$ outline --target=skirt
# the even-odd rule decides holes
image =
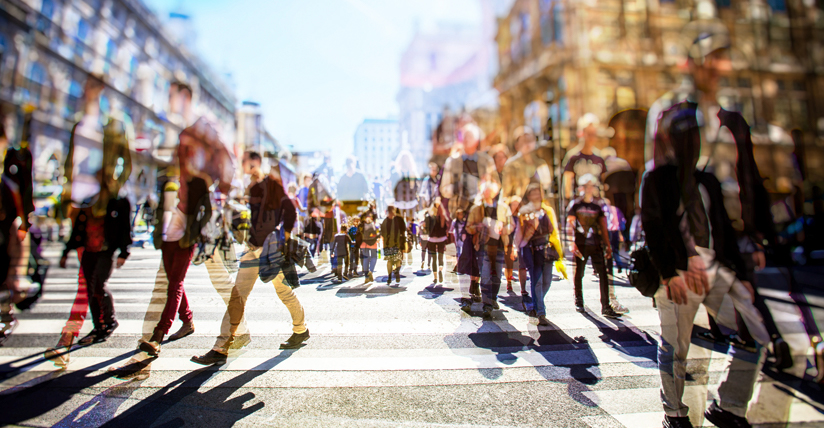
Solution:
[[[391,261],[403,261],[403,254],[398,247],[384,247],[383,252],[384,260]]]

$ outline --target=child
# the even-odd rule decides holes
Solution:
[[[360,218],[353,218],[347,233],[350,239],[349,248],[349,266],[347,270],[348,275],[353,278],[358,276],[357,269],[360,257],[359,255],[360,245],[362,237],[359,225],[360,225]]]
[[[332,240],[330,253],[334,256],[332,261],[334,274],[337,276],[338,281],[342,282],[349,279],[347,275],[349,266],[349,255],[348,251],[351,240],[347,234],[347,228],[343,225],[340,229],[340,233],[336,234]]]

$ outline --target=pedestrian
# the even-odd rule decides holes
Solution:
[[[515,236],[515,243],[522,265],[529,271],[532,299],[532,303],[529,316],[538,320],[538,324],[542,326],[550,325],[547,316],[545,297],[551,285],[553,264],[563,256],[563,250],[558,239],[551,239],[552,234],[557,237],[558,231],[557,220],[553,209],[543,201],[543,192],[539,183],[532,183],[527,187],[525,200],[518,208],[518,231]]]
[[[115,268],[121,268],[128,257],[132,229],[130,200],[118,196],[130,175],[132,167],[128,125],[118,119],[107,117],[100,111],[99,102],[104,87],[103,76],[89,75],[84,88],[85,113],[72,130],[64,168],[67,180],[64,184],[62,200],[66,201],[67,216],[76,218],[73,228],[76,246],[83,248],[80,265],[86,288],[86,296],[94,327],[90,333],[79,341],[82,346],[107,340],[119,324],[116,320],[113,297],[108,288],[108,281]],[[102,155],[98,170],[88,171],[90,152]],[[68,349],[74,336],[74,332],[61,338],[58,346]],[[116,249],[119,254],[115,260],[114,253]],[[122,170],[118,171],[117,165],[122,165]]]
[[[427,217],[427,230],[429,230],[428,251],[432,264],[433,284],[439,284],[443,283],[444,254],[447,241],[447,237],[450,221],[443,206],[439,197],[436,197]]]
[[[350,239],[349,250],[349,257],[350,267],[348,270],[348,274],[350,278],[358,277],[357,267],[360,260],[360,246],[362,242],[362,236],[360,228],[360,219],[357,217],[353,217],[350,221],[350,226],[347,231],[347,233]]]
[[[387,207],[387,215],[380,227],[380,231],[383,242],[383,254],[384,258],[387,262],[387,269],[388,275],[387,280],[387,284],[391,284],[393,275],[395,275],[396,283],[400,284],[400,270],[403,260],[403,254],[407,244],[406,239],[406,226],[403,218],[398,215],[394,206]]]
[[[467,232],[474,235],[473,242],[482,259],[481,270],[481,286],[484,318],[491,318],[493,310],[498,309],[497,297],[500,290],[501,277],[504,264],[505,248],[508,244],[512,218],[511,210],[507,202],[499,201],[499,194],[500,186],[497,181],[486,181],[481,184],[481,189],[478,202],[471,208],[466,227]]]
[[[466,234],[464,229],[466,223],[464,210],[460,209],[456,211],[451,230],[454,236],[456,251],[456,259],[460,260]],[[452,272],[457,273],[457,261]]]
[[[440,168],[438,164],[434,162],[430,162],[428,165],[429,171],[429,175],[424,178],[421,183],[418,195],[419,205],[421,207],[430,207],[435,198],[440,196],[439,188],[440,178]]]
[[[610,202],[609,198],[602,198],[606,217],[608,233],[611,247],[613,249],[612,258],[607,259],[607,268],[609,284],[610,304],[615,311],[622,314],[629,312],[627,308],[618,301],[614,288],[614,266],[618,266],[618,272],[621,273],[621,268],[622,264],[620,250],[620,245],[624,242],[623,231],[625,227],[625,219],[622,212]]]
[[[678,103],[657,117],[654,138],[654,169],[648,172],[642,186],[642,220],[650,256],[662,279],[662,285],[655,294],[662,330],[658,361],[662,383],[661,395],[666,415],[664,422],[665,427],[691,427],[688,408],[682,400],[690,341],[696,312],[702,302],[721,327],[738,332],[736,312],[756,342],[755,352],[734,346],[728,348],[732,359],[718,389],[718,397],[704,413],[706,419],[718,426],[750,426],[746,413],[770,338],[761,315],[754,305],[755,291],[748,280],[746,262],[738,245],[735,231],[724,204],[724,196],[718,179],[712,174],[696,168],[702,147],[711,144],[721,125],[736,129],[715,102],[720,75],[730,70],[729,35],[723,24],[711,25],[695,23],[684,30],[694,29],[697,34],[687,63],[694,78],[695,92],[684,102]],[[708,111],[717,111],[721,123],[703,119]],[[742,193],[756,189],[741,189]]]
[[[275,163],[263,181],[254,185],[251,190],[250,209],[252,214],[251,229],[246,243],[246,251],[240,259],[240,266],[224,319],[228,319],[228,329],[221,328],[221,332],[212,349],[204,355],[191,357],[193,362],[205,365],[225,364],[229,350],[244,346],[251,339],[238,337],[238,330],[244,317],[246,303],[254,285],[261,275],[261,269],[264,265],[267,269],[267,276],[274,274],[273,284],[278,297],[290,313],[293,333],[287,340],[280,345],[280,349],[298,349],[311,337],[305,322],[305,311],[293,290],[300,285],[293,268],[289,251],[292,228],[296,215],[296,209],[284,190],[280,173],[280,166]]]
[[[363,222],[361,230],[362,241],[360,245],[360,253],[362,260],[362,264],[365,279],[364,285],[374,281],[373,276],[377,261],[378,239],[380,236],[380,232],[375,224],[371,213],[367,212],[362,216]]]
[[[603,181],[606,173],[606,164],[603,158],[595,153],[595,144],[597,141],[599,131],[600,121],[596,115],[592,113],[586,113],[577,121],[577,135],[581,143],[577,147],[570,150],[571,154],[565,164],[563,176],[564,182],[564,195],[567,200],[573,200],[573,186],[583,175],[588,174],[592,175],[596,181],[596,185],[600,185]]]
[[[310,255],[313,257],[319,256],[321,250],[319,244],[320,237],[323,235],[323,222],[320,217],[320,212],[317,208],[313,208],[310,217],[306,219],[304,226],[304,239],[310,244]]]
[[[609,287],[605,259],[612,257],[612,251],[609,241],[603,200],[597,196],[596,178],[591,174],[585,174],[579,180],[578,185],[584,188],[584,194],[571,202],[567,212],[567,223],[570,237],[574,235],[574,240],[569,249],[575,259],[575,272],[574,281],[575,305],[578,312],[585,312],[582,287],[587,260],[591,258],[593,267],[598,276],[601,296],[601,313],[604,317],[617,318],[621,316],[610,305]]]
[[[349,281],[349,265],[350,261],[349,256],[349,249],[352,241],[347,232],[347,226],[342,226],[338,234],[335,235],[331,245],[330,252],[333,258],[332,261],[332,266],[334,274],[339,282],[343,282],[345,280]]]
[[[432,258],[430,254],[429,263],[426,263],[427,259],[429,244],[429,230],[430,220],[429,222],[430,214],[428,209],[422,211],[419,215],[421,218],[419,229],[419,238],[421,246],[421,270],[424,270],[425,266],[430,266],[431,269]]]

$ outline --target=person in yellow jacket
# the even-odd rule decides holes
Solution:
[[[546,316],[546,307],[544,303],[544,299],[551,285],[553,263],[566,278],[565,269],[561,261],[563,257],[563,250],[559,240],[557,219],[554,210],[543,201],[543,192],[539,183],[533,182],[527,186],[525,197],[518,208],[518,222],[516,226],[515,245],[521,258],[521,262],[529,271],[532,299],[532,307],[529,313],[530,317],[537,319],[539,325],[546,326],[550,324]]]

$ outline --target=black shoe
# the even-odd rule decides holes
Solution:
[[[576,311],[580,313],[585,313],[586,311],[585,307],[582,305],[577,305],[576,303]]]
[[[549,320],[547,319],[545,315],[542,315],[538,317],[538,325],[543,326],[549,326],[550,324]]]
[[[704,413],[705,418],[720,428],[751,428],[751,424],[744,418],[737,416],[730,412],[722,409],[717,403],[715,399],[708,409]]]
[[[387,285],[390,285],[392,280],[392,272],[389,272],[387,278]]]
[[[79,340],[78,343],[81,346],[87,346],[97,342],[98,337],[101,331],[95,328],[90,331],[87,335]]]
[[[491,305],[484,305],[483,308],[483,318],[486,319],[490,319],[492,318],[492,314],[493,308]]]
[[[663,423],[663,428],[694,428],[690,421],[689,417],[675,417],[665,416]]]
[[[605,318],[618,319],[622,316],[618,313],[614,311],[611,307],[608,307],[602,310],[602,314]]]
[[[280,349],[296,349],[301,347],[306,340],[310,337],[308,329],[302,333],[293,333],[288,340],[280,345]]]
[[[535,310],[531,310],[528,312],[528,316],[532,318],[537,318],[538,316]]]
[[[196,363],[207,366],[218,365],[222,365],[226,363],[228,356],[229,355],[218,352],[214,350],[211,350],[204,355],[200,356],[193,356],[190,360]]]
[[[153,357],[142,360],[138,360],[133,358],[129,360],[122,366],[109,368],[108,372],[110,373],[115,377],[122,380],[146,380],[150,375],[151,369],[150,364],[157,358]]]
[[[472,302],[471,300],[462,300],[460,307],[460,309],[468,314],[471,312]]]
[[[779,370],[786,370],[792,367],[794,364],[789,346],[782,338],[778,337],[773,340],[773,349],[775,360],[774,367]]]

